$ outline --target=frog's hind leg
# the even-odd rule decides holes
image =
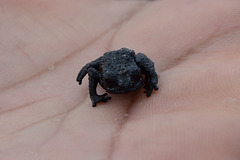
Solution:
[[[98,102],[105,102],[111,98],[112,97],[106,97],[107,95],[107,93],[106,93],[102,95],[98,95],[96,91],[96,88],[100,78],[99,73],[99,71],[98,71],[92,67],[90,67],[88,68],[89,82],[89,92],[92,103],[92,106],[95,107]]]

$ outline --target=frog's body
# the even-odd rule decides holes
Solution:
[[[142,86],[142,74],[145,74],[145,84],[147,96],[150,96],[153,89],[157,90],[158,78],[154,68],[154,64],[145,54],[139,53],[136,55],[134,51],[126,48],[121,48],[121,49],[114,51],[107,52],[102,56],[94,61],[91,62],[85,65],[78,74],[77,81],[81,84],[84,76],[88,73],[89,75],[89,85],[90,97],[92,101],[92,107],[96,106],[96,102],[97,103],[101,101],[106,102],[111,97],[106,97],[107,93],[101,95],[97,95],[96,91],[97,83],[98,83],[109,93],[113,93],[117,94],[122,93],[126,93],[137,89]]]

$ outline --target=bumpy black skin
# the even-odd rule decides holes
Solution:
[[[149,97],[151,94],[153,89],[158,90],[157,84],[158,82],[158,77],[156,73],[154,68],[154,64],[147,56],[142,53],[138,53],[137,56],[134,51],[126,48],[122,48],[114,51],[107,52],[99,58],[85,65],[80,71],[78,75],[76,80],[78,81],[80,86],[82,84],[82,80],[88,72],[89,78],[89,89],[90,97],[92,102],[92,106],[95,107],[98,102],[105,102],[112,97],[107,97],[107,93],[99,96],[96,92],[96,88],[98,83],[109,93],[119,94],[122,93],[126,93],[137,89],[141,87],[143,82],[142,78],[142,74],[146,75],[145,76],[145,86],[146,90],[143,92]]]

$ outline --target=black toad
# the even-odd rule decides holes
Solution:
[[[156,73],[154,68],[154,64],[147,56],[142,53],[138,53],[137,56],[134,51],[126,48],[120,48],[122,49],[107,52],[99,58],[85,65],[80,71],[77,77],[77,80],[80,86],[84,77],[88,72],[89,78],[89,89],[90,97],[92,102],[92,106],[95,107],[98,102],[105,102],[112,97],[107,97],[107,93],[99,96],[96,92],[96,88],[98,83],[109,93],[119,94],[122,93],[126,93],[137,89],[141,87],[143,82],[142,78],[142,74],[146,75],[145,76],[145,89],[144,93],[149,97],[151,94],[153,89],[158,90],[157,84],[158,82],[158,77]]]

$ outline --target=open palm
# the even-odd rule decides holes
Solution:
[[[214,0],[210,1],[192,0],[147,1],[127,0],[108,1],[104,0],[64,0],[60,1],[34,0],[1,0],[0,5],[0,130],[0,160],[68,160],[161,160],[234,160],[240,158],[240,49],[240,0]],[[112,99],[105,103],[99,103],[96,108],[92,108],[88,92],[88,78],[84,79],[80,87],[75,80],[77,75],[83,65],[97,58],[107,51],[121,48],[127,47],[144,53],[154,61],[156,70],[159,76],[159,90],[154,92],[148,99],[144,94],[142,89],[123,95],[111,95]],[[101,94],[105,91],[99,87],[97,91]]]

